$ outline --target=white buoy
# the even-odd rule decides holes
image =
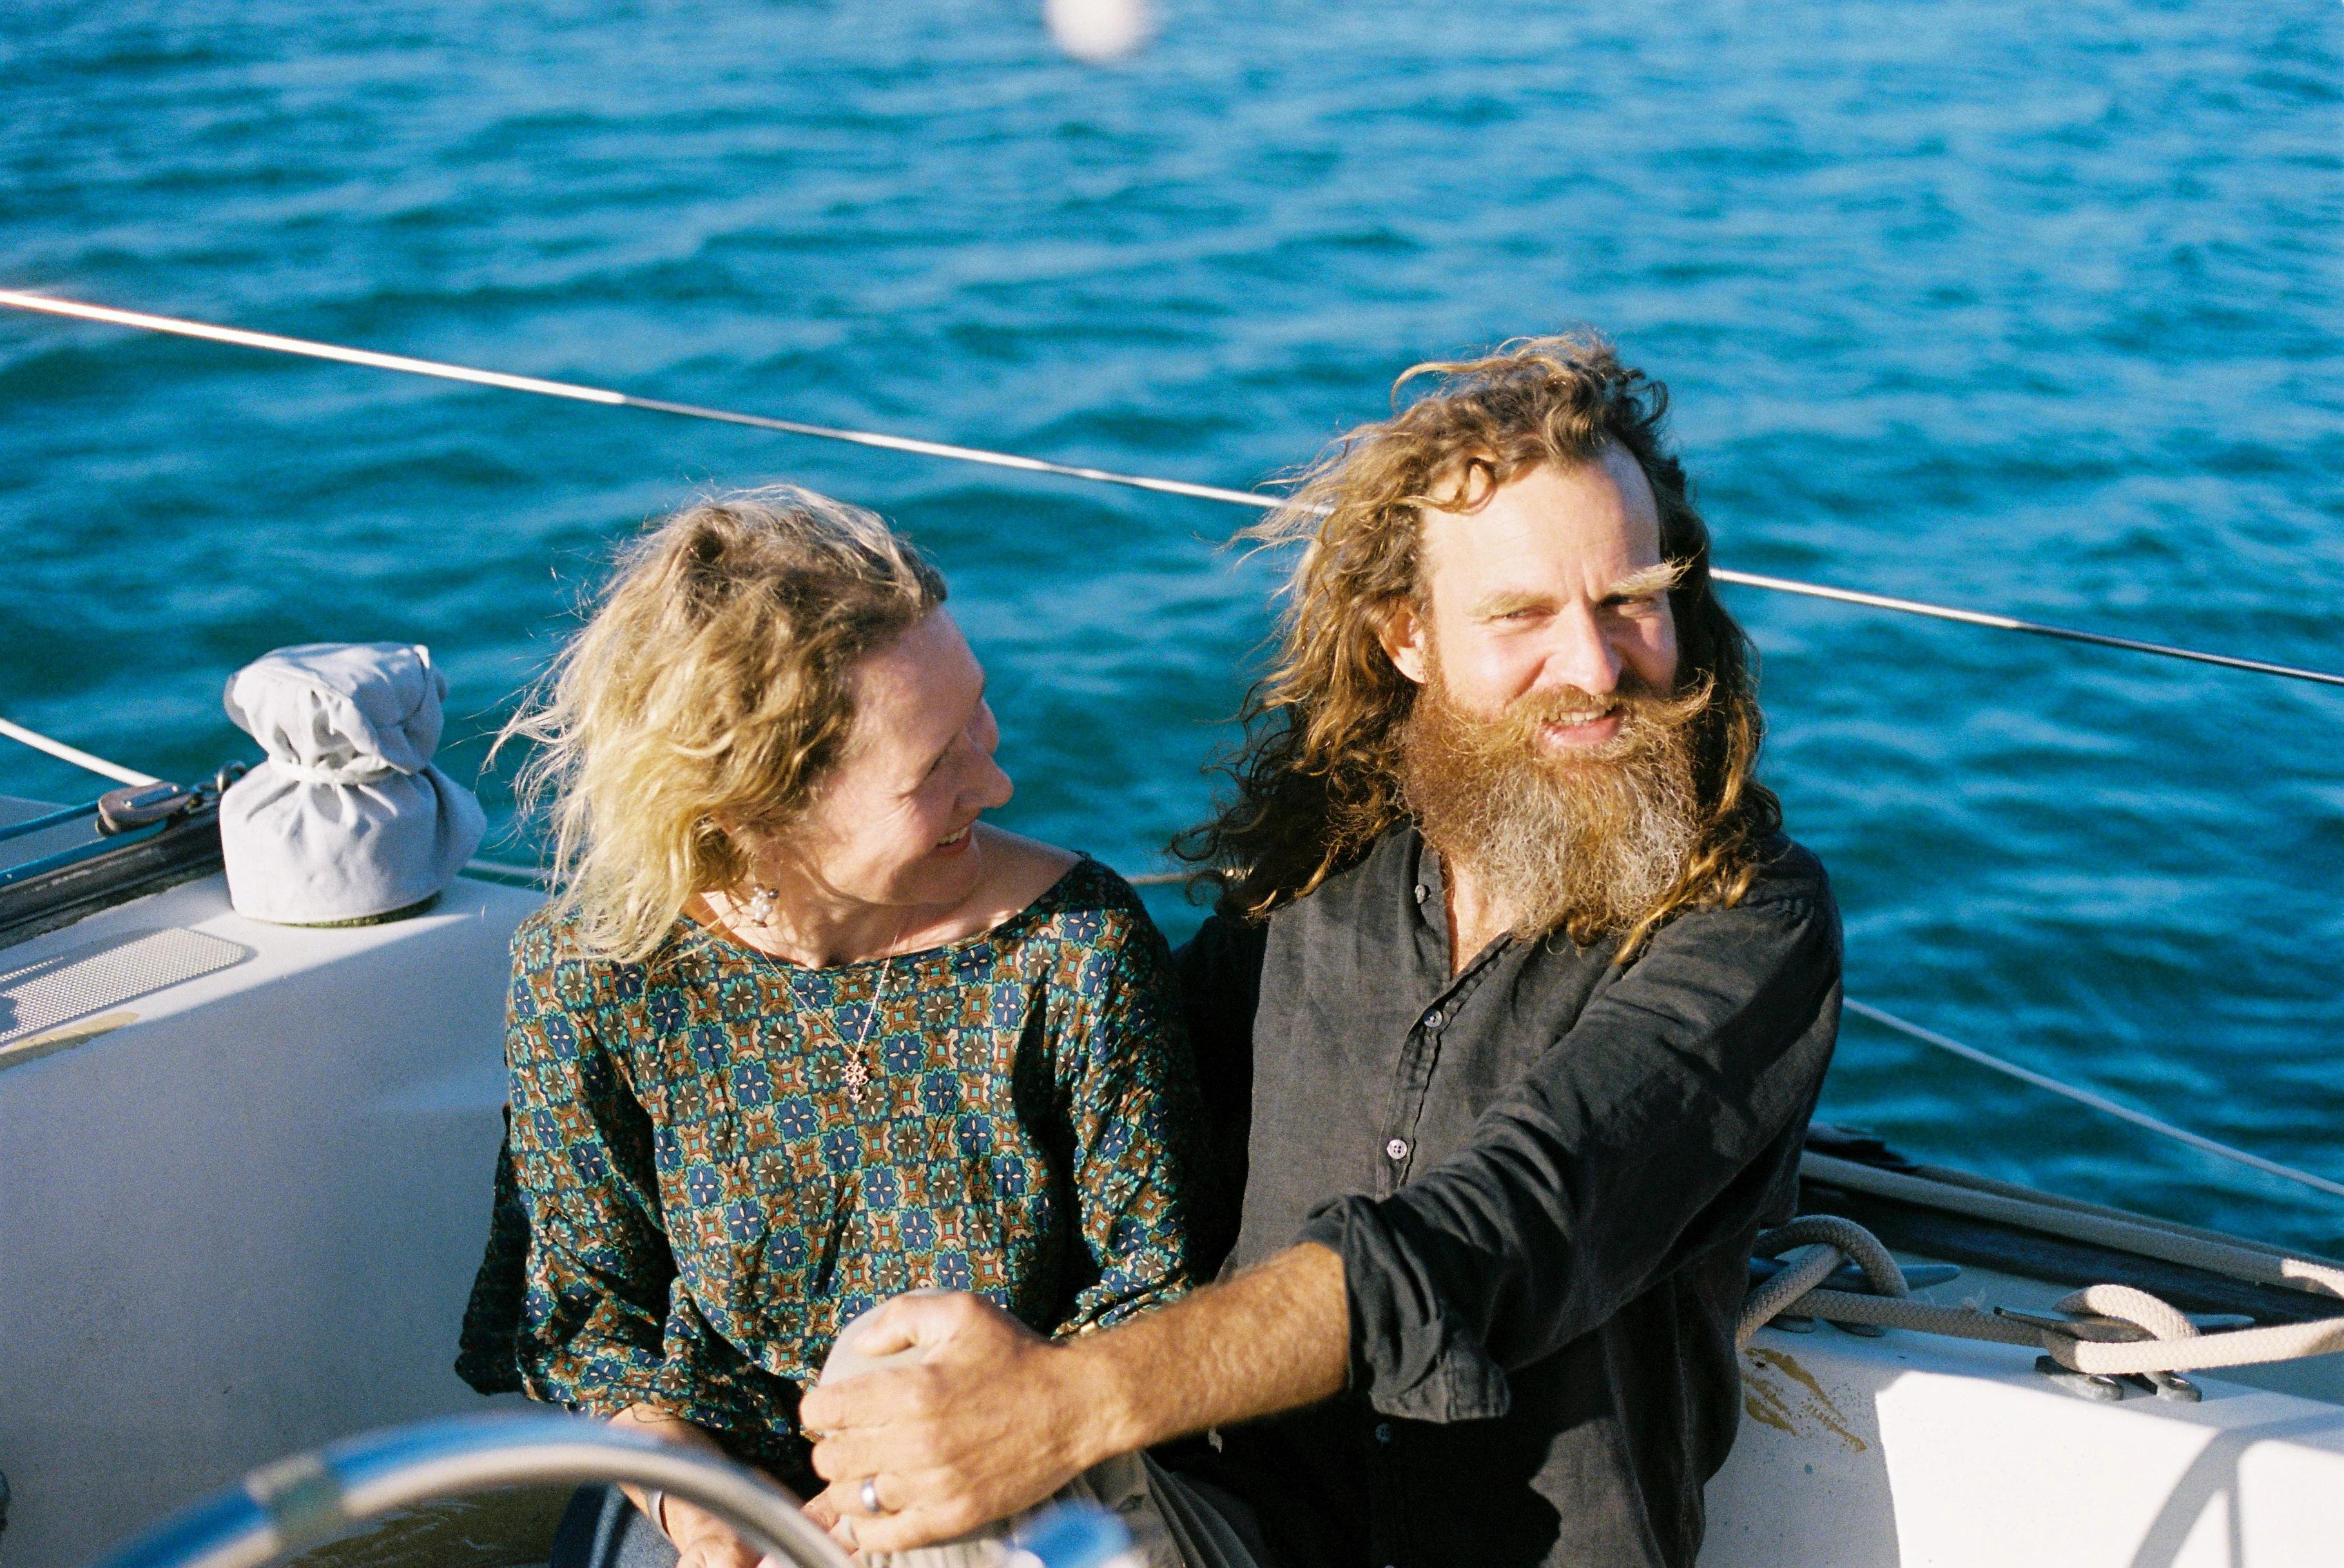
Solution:
[[[1109,63],[1128,57],[1146,46],[1155,35],[1155,20],[1149,0],[1044,0],[1043,18],[1058,47],[1070,57],[1090,64]]]

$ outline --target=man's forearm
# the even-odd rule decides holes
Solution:
[[[1322,1245],[1297,1246],[1228,1282],[1116,1328],[1052,1344],[995,1307],[965,1294],[904,1296],[879,1310],[858,1348],[875,1361],[916,1350],[901,1363],[807,1390],[799,1417],[817,1437],[813,1466],[832,1485],[821,1499],[869,1552],[893,1552],[946,1539],[1036,1503],[1097,1462],[1180,1435],[1315,1402],[1344,1389],[1349,1363],[1349,1310],[1342,1259]]]
[[[1349,1313],[1342,1259],[1327,1247],[1303,1243],[1238,1276],[1124,1326],[1081,1339],[1065,1348],[1069,1370],[1081,1381],[1088,1420],[1086,1444],[1095,1462],[1216,1426],[1231,1424],[1316,1402],[1343,1391],[1349,1369]]]

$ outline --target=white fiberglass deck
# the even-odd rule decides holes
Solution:
[[[0,950],[0,974],[80,957],[73,980],[4,1000],[19,1009],[102,981],[106,945],[135,939],[151,974],[207,970],[31,1029],[0,1027],[0,1464],[15,1492],[0,1568],[73,1568],[255,1464],[368,1427],[481,1405],[450,1371],[463,1305],[484,1237],[503,1082],[500,1037],[509,935],[539,895],[462,880],[429,915],[385,926],[327,931],[263,926],[235,916],[212,875]],[[1745,1416],[1735,1454],[1711,1488],[1712,1528],[1702,1568],[1869,1568],[1887,1564],[2058,1564],[2062,1568],[2277,1568],[2344,1562],[2344,1357],[2241,1371],[2238,1382],[2202,1377],[2203,1403],[2092,1403],[2041,1378],[2028,1351],[1901,1332],[1864,1340],[1825,1327],[1807,1335],[1764,1330],[1745,1357]],[[1931,1294],[2042,1309],[2060,1289],[1974,1270]],[[470,1514],[463,1532],[542,1540],[543,1502],[501,1518]]]
[[[2344,1561],[2344,1410],[2332,1403],[2198,1375],[2202,1403],[2176,1403],[2146,1396],[2101,1404],[2068,1392],[2035,1371],[2033,1351],[1903,1332],[1863,1340],[1824,1327],[1809,1335],[1763,1330],[1743,1356],[1745,1413],[1734,1452],[1708,1492],[1712,1521],[1702,1568],[2330,1568]],[[1988,1297],[2008,1300],[2032,1293],[2022,1281],[2008,1296],[1994,1280]],[[1949,1289],[1951,1300],[1986,1283],[1973,1279]]]
[[[503,1085],[500,1034],[509,936],[539,895],[460,879],[427,916],[347,930],[272,927],[236,916],[216,875],[133,901],[0,951],[3,971],[142,931],[185,932],[250,950],[246,959],[0,1046],[0,1463],[14,1493],[0,1554],[5,1568],[65,1568],[86,1562],[194,1496],[291,1450],[385,1422],[481,1406],[450,1370],[458,1325],[486,1229]]]

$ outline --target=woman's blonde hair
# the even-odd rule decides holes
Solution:
[[[1782,824],[1778,800],[1754,775],[1763,733],[1749,641],[1713,592],[1710,536],[1662,432],[1669,399],[1663,386],[1622,363],[1607,340],[1591,332],[1519,339],[1480,359],[1418,364],[1395,382],[1393,417],[1352,430],[1320,455],[1287,502],[1245,536],[1304,547],[1289,581],[1277,661],[1245,704],[1246,739],[1227,765],[1237,789],[1216,818],[1176,841],[1174,852],[1223,874],[1223,909],[1256,920],[1311,892],[1409,815],[1400,787],[1399,749],[1418,689],[1385,655],[1379,634],[1396,604],[1426,605],[1419,553],[1424,510],[1476,505],[1496,489],[1541,464],[1568,469],[1598,460],[1615,444],[1638,462],[1657,500],[1662,558],[1681,569],[1669,593],[1680,643],[1680,686],[1710,685],[1711,697],[1692,728],[1700,842],[1677,885],[1620,940],[1624,962],[1659,925],[1683,909],[1736,904],[1753,882],[1763,845]],[[1400,409],[1401,389],[1420,376],[1435,379],[1428,394]]]
[[[594,956],[636,962],[656,949],[695,892],[743,885],[750,867],[721,821],[774,834],[801,816],[844,754],[855,720],[854,667],[945,602],[944,580],[910,543],[874,513],[792,486],[712,497],[671,516],[624,550],[591,614],[498,738],[538,743],[516,789],[524,813],[544,812],[552,825],[554,914],[574,917],[578,944]]]

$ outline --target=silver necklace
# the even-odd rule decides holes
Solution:
[[[866,1054],[866,1048],[880,1012],[890,974],[888,956],[883,955],[872,1000],[863,1027],[844,1069],[844,1083],[849,1105],[859,1105],[873,1075]]]
[[[907,911],[888,950],[882,950],[877,980],[864,1024],[853,1047],[847,1047],[834,1022],[825,1017],[825,1025],[845,1053],[846,1064],[842,1077],[849,1105],[859,1106],[873,1077],[866,1050],[880,1014],[891,972],[892,947],[900,946],[912,917]],[[778,898],[778,889],[761,885],[753,888],[753,895],[744,912],[751,925],[768,926]],[[803,1019],[793,983],[789,987],[793,1015]],[[774,961],[753,945],[743,944],[769,962]]]

